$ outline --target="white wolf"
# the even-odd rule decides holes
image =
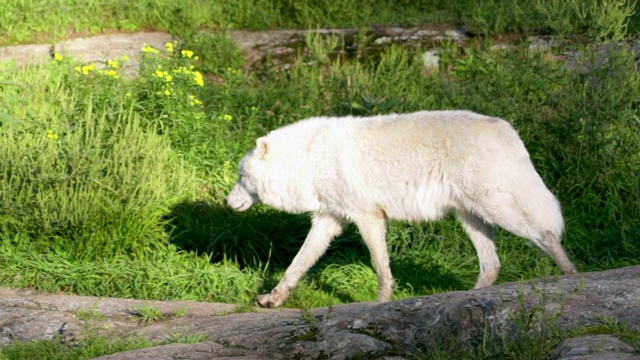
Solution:
[[[497,278],[501,265],[492,239],[495,225],[528,239],[552,258],[566,274],[576,273],[576,269],[559,243],[564,226],[559,204],[535,170],[523,143],[511,125],[502,119],[480,115],[469,111],[424,111],[409,114],[395,114],[364,118],[311,118],[276,130],[258,139],[256,147],[243,158],[239,167],[239,179],[227,199],[228,205],[238,211],[244,211],[259,202],[290,213],[312,213],[312,226],[301,248],[279,283],[270,293],[258,296],[257,301],[261,307],[278,307],[285,301],[300,279],[327,249],[332,239],[341,233],[346,221],[355,222],[371,254],[379,280],[379,301],[391,301],[394,286],[386,243],[386,219],[415,220],[435,220],[450,210],[455,211],[479,255],[480,273],[475,288],[489,287]]]

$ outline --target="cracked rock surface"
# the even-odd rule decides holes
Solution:
[[[344,359],[358,356],[389,359],[411,358],[417,349],[428,349],[444,340],[469,341],[481,339],[486,330],[498,332],[513,331],[518,326],[514,314],[524,311],[539,316],[557,315],[556,325],[563,329],[600,324],[603,318],[627,323],[631,331],[640,331],[640,265],[608,271],[576,274],[571,276],[501,284],[485,289],[452,292],[406,299],[387,303],[355,303],[327,308],[312,309],[304,314],[294,309],[259,309],[251,313],[234,313],[234,305],[209,303],[148,301],[53,294],[40,294],[26,290],[0,289],[0,345],[16,340],[51,339],[55,334],[70,341],[80,338],[86,321],[78,319],[78,310],[101,314],[100,327],[106,331],[116,329],[130,335],[144,336],[157,340],[169,339],[172,334],[193,335],[207,335],[207,341],[195,344],[171,344],[106,356],[100,359],[223,359],[233,357],[252,359],[318,358],[324,356],[334,359]],[[597,358],[622,359],[638,359],[637,351],[615,336],[565,340],[554,353],[555,359],[582,360]],[[131,309],[145,304],[156,307],[164,314],[163,319],[142,325]],[[183,317],[172,316],[185,307],[189,309]]]

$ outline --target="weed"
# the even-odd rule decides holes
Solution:
[[[186,315],[190,309],[188,306],[183,306],[178,309],[173,313],[173,317],[176,318],[181,318],[185,316],[187,316]]]
[[[308,324],[312,326],[316,325],[317,321],[316,317],[312,310],[308,309],[301,309],[301,316],[303,320],[305,320]]]
[[[76,311],[76,315],[78,320],[86,322],[96,321],[100,322],[106,320],[106,316],[97,311],[98,306],[101,301],[101,299],[93,304],[88,310],[84,310],[80,309]]]
[[[164,342],[169,344],[173,343],[192,344],[208,341],[208,336],[202,333],[186,334],[178,333],[174,333],[169,336],[169,338]]]
[[[64,360],[90,359],[106,355],[151,347],[161,345],[176,343],[192,344],[208,340],[205,334],[173,334],[166,340],[162,342],[149,340],[148,338],[123,334],[113,333],[105,336],[94,333],[93,334],[73,344],[73,346],[57,340],[41,340],[25,342],[17,341],[3,347],[0,353],[0,359],[5,360],[36,360],[41,359]]]
[[[98,336],[101,330],[104,330],[105,328],[104,324],[108,317],[97,311],[101,299],[93,304],[88,310],[78,309],[76,312],[77,319],[83,322],[81,326],[82,330],[82,336],[89,338],[91,337]]]
[[[137,306],[133,307],[133,311],[131,313],[140,319],[140,323],[144,323],[146,325],[153,321],[153,322],[165,319],[167,317],[162,312],[157,306],[152,306],[145,303],[145,304],[141,306]]]

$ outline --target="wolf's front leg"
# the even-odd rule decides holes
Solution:
[[[286,271],[283,277],[277,286],[268,294],[259,295],[257,298],[257,304],[262,307],[273,308],[280,306],[288,297],[290,292],[294,290],[300,279],[316,262],[322,254],[324,254],[333,238],[340,234],[343,229],[343,224],[341,219],[328,214],[315,214],[312,219],[312,226],[301,248]]]

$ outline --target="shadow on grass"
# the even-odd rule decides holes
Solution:
[[[279,282],[282,273],[289,265],[302,245],[310,227],[310,217],[306,215],[290,215],[261,206],[257,206],[243,213],[237,213],[225,206],[206,201],[187,201],[175,204],[165,218],[167,231],[171,234],[170,241],[182,250],[210,256],[212,263],[227,260],[235,262],[242,268],[252,268],[258,270],[268,269],[261,292],[268,292]],[[401,260],[393,261],[391,265],[396,283],[403,289],[414,289],[410,292],[417,295],[439,291],[466,289],[466,286],[451,273],[434,265],[430,265],[422,259],[405,257]],[[345,267],[355,264],[365,264],[372,268],[370,256],[360,237],[356,227],[352,225],[346,228],[344,233],[334,241],[318,263],[307,274],[317,279],[323,277],[319,275],[330,267]],[[361,290],[345,287],[343,283],[328,281],[319,281],[318,286],[324,291],[334,296],[342,302],[364,301],[360,298],[355,298],[353,294]],[[353,271],[348,276],[354,276]]]
[[[174,205],[166,217],[166,229],[170,234],[170,241],[181,249],[211,256],[211,262],[230,260],[238,263],[240,267],[262,268],[267,265],[272,266],[279,266],[293,257],[302,244],[310,225],[310,217],[302,215],[290,215],[274,211],[261,206],[256,206],[249,211],[238,213],[225,206],[206,201],[186,201]]]

